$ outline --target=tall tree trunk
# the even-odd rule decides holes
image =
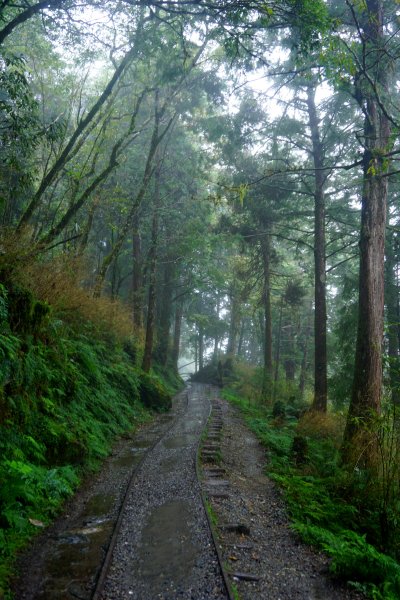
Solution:
[[[215,335],[214,340],[213,357],[212,359],[213,363],[217,364],[218,360],[219,346],[219,337]]]
[[[218,360],[219,340],[219,336],[217,332],[216,333],[214,337],[214,343],[213,356],[212,360],[214,364],[217,364]],[[217,296],[216,313],[217,319],[219,322],[220,312],[220,295],[218,291]]]
[[[254,364],[258,364],[259,360],[260,352],[260,347],[258,331],[258,319],[252,319],[251,326],[249,342],[249,362]]]
[[[264,350],[265,345],[264,324],[264,310],[262,309],[258,311],[257,316],[258,317],[257,322],[258,328],[257,326],[257,331],[260,349],[260,360],[260,364],[263,364]]]
[[[233,285],[231,289],[230,298],[230,323],[227,350],[226,352],[228,356],[232,357],[236,355],[237,347],[237,341],[239,329],[240,317],[240,301],[238,293],[236,286]]]
[[[301,397],[304,397],[306,378],[307,373],[308,353],[308,345],[310,334],[311,325],[312,303],[308,314],[306,326],[304,335],[303,344],[303,355],[301,365],[299,381],[299,389]]]
[[[120,275],[119,271],[118,258],[114,261],[112,268],[111,275],[111,298],[113,301],[116,300],[119,291],[120,283]]]
[[[156,282],[157,260],[157,254],[159,223],[160,195],[160,185],[161,165],[159,155],[157,158],[157,164],[155,172],[155,180],[154,201],[151,238],[151,245],[149,255],[149,274],[148,272],[149,284],[145,341],[142,365],[142,371],[149,372],[152,362],[152,356],[154,336],[156,297]]]
[[[270,237],[270,232],[268,230],[262,234],[260,238],[263,269],[263,295],[264,317],[264,350],[263,365],[264,369],[262,391],[262,398],[267,401],[272,398],[271,388],[272,388],[273,363],[272,358],[272,317],[270,292],[271,288],[270,275],[270,262],[271,258]]]
[[[182,324],[183,310],[183,296],[182,298],[177,299],[175,307],[175,315],[174,332],[171,359],[172,365],[178,373],[178,363],[180,351],[181,328]]]
[[[325,203],[324,186],[326,177],[323,170],[324,162],[324,152],[320,137],[318,116],[315,103],[315,87],[309,86],[307,92],[307,101],[309,124],[313,151],[312,151],[314,166],[314,253],[315,275],[315,307],[314,336],[315,341],[314,352],[315,356],[314,397],[312,408],[317,411],[326,412],[327,408],[327,324],[326,301],[326,262],[325,253],[326,249],[325,238]]]
[[[240,330],[237,353],[238,357],[242,357],[244,341],[245,323],[245,318],[242,318],[241,321]]]
[[[388,349],[390,383],[392,400],[395,405],[400,405],[400,367],[398,338],[399,316],[398,312],[399,292],[397,285],[397,267],[395,247],[395,235],[393,231],[389,231],[386,238],[385,265],[385,298],[387,318],[387,327]]]
[[[368,468],[374,468],[376,461],[376,451],[374,425],[376,417],[380,412],[382,388],[382,347],[384,323],[384,260],[387,190],[387,181],[388,161],[384,154],[388,153],[391,129],[390,122],[380,105],[375,88],[387,90],[387,74],[390,70],[384,44],[383,21],[383,4],[381,0],[366,0],[360,22],[362,27],[364,48],[364,56],[369,76],[375,82],[374,89],[368,88],[358,89],[363,95],[362,104],[365,116],[364,127],[363,181],[360,244],[359,308],[353,388],[344,437],[343,458],[345,462],[352,463],[355,457],[359,460],[361,450],[362,463]]]
[[[86,249],[88,242],[93,223],[95,212],[99,204],[99,197],[95,197],[92,202],[88,210],[88,214],[86,223],[82,231],[82,234],[78,244],[77,252],[77,256],[82,256]]]
[[[140,330],[142,328],[143,320],[143,289],[142,256],[141,238],[139,228],[139,218],[137,213],[133,220],[132,245],[132,308],[134,325],[136,330]]]
[[[199,370],[202,370],[204,366],[204,335],[203,326],[199,324],[198,329],[198,356]]]
[[[283,328],[285,331],[285,359],[283,363],[285,374],[286,383],[293,383],[295,379],[296,364],[295,355],[295,340],[294,333],[293,316],[291,313],[288,317],[287,324]]]
[[[282,326],[283,307],[284,299],[284,294],[282,293],[280,304],[279,313],[279,317],[277,337],[276,341],[275,364],[274,376],[273,389],[273,401],[277,400],[276,399],[277,389],[277,384],[279,375],[280,357]]]
[[[163,288],[161,293],[161,297],[160,306],[161,304],[158,340],[158,359],[161,365],[165,366],[167,364],[170,346],[170,334],[172,311],[173,280],[175,273],[175,264],[171,257],[166,257],[166,262],[164,266]]]

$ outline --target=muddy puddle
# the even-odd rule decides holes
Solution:
[[[83,510],[82,515],[84,517],[100,518],[104,515],[108,513],[113,506],[116,500],[116,496],[108,493],[98,493],[90,497],[85,506]]]
[[[174,471],[179,463],[180,459],[179,455],[177,454],[173,454],[173,455],[166,458],[161,461],[160,466],[160,474],[162,475],[166,475]]]
[[[169,449],[175,449],[183,447],[192,445],[196,441],[198,436],[193,434],[181,434],[173,436],[168,438],[163,441],[164,446]]]
[[[114,525],[114,518],[111,512],[117,499],[115,494],[108,493],[100,494],[92,495],[83,508],[79,519],[74,520],[74,526],[61,532],[53,542],[51,555],[47,556],[44,566],[44,574],[40,591],[31,597],[43,600],[50,600],[76,598],[83,600],[87,600],[91,598],[92,589],[104,556],[104,550],[107,546],[111,537]]]
[[[151,442],[147,441],[146,443],[142,442],[140,446],[136,445],[124,453],[118,456],[113,459],[112,464],[116,467],[133,467],[137,466],[140,462],[147,449],[151,446]]]
[[[139,579],[151,580],[153,592],[162,591],[166,585],[176,587],[188,577],[190,577],[199,552],[198,548],[192,542],[193,535],[190,524],[191,520],[191,511],[187,502],[178,500],[169,502],[153,510],[142,532],[142,542],[139,549],[138,558],[137,575]]]

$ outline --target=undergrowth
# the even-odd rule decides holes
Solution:
[[[330,569],[333,575],[342,579],[375,600],[394,600],[400,598],[400,571],[397,534],[397,542],[389,544],[387,536],[383,536],[380,525],[382,520],[382,502],[376,491],[378,487],[375,481],[375,488],[364,478],[364,474],[356,469],[352,474],[340,467],[339,452],[343,426],[342,418],[333,414],[317,415],[307,412],[301,416],[296,413],[295,407],[284,404],[280,407],[269,408],[257,402],[246,400],[231,391],[224,390],[223,396],[240,408],[248,425],[267,449],[268,459],[268,474],[283,488],[293,527],[304,541],[321,549],[331,557]],[[397,518],[393,513],[391,524],[393,531],[398,533]],[[394,500],[399,503],[398,497]]]
[[[84,472],[94,469],[108,453],[115,437],[150,418],[150,410],[165,410],[170,407],[171,397],[159,376],[142,373],[139,367],[140,346],[125,327],[124,310],[113,303],[107,313],[105,300],[99,313],[92,306],[93,316],[89,318],[89,303],[84,292],[69,285],[70,299],[64,299],[59,286],[55,284],[55,304],[51,304],[51,295],[33,293],[31,288],[22,285],[18,277],[11,277],[3,272],[0,289],[0,597],[9,598],[8,581],[16,554],[34,534],[54,518],[65,499],[73,493]],[[75,310],[66,309],[75,303]],[[87,307],[80,313],[83,304]]]

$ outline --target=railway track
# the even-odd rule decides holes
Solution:
[[[188,402],[185,414],[177,418],[170,429],[164,433],[144,458],[129,484],[110,547],[93,596],[93,600],[113,600],[117,598],[129,598],[140,600],[159,598],[170,600],[177,598],[216,600],[230,599],[231,595],[203,503],[199,474],[196,466],[200,439],[208,420],[211,408],[210,397],[214,391],[208,386],[195,384],[188,391]]]
[[[209,386],[195,384],[177,396],[173,417],[162,417],[157,425],[140,436],[132,439],[132,446],[115,457],[114,466],[126,464],[130,474],[125,473],[124,488],[116,499],[109,490],[109,499],[114,501],[113,507],[103,500],[104,514],[92,510],[94,498],[99,498],[95,487],[78,508],[69,510],[64,522],[47,532],[34,548],[29,570],[36,574],[32,581],[28,579],[16,590],[16,599],[21,600],[47,599],[114,600],[129,598],[140,600],[164,599],[231,600],[231,594],[205,508],[198,467],[199,443],[211,412],[211,400],[216,391]],[[119,486],[118,473],[114,472],[108,487]],[[113,471],[112,460],[105,478]],[[104,487],[105,483],[99,476],[99,485]],[[130,456],[134,456],[133,464],[128,463]]]

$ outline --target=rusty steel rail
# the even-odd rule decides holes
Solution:
[[[227,600],[235,600],[235,596],[232,587],[228,574],[224,566],[222,555],[218,543],[218,539],[208,511],[207,502],[207,497],[203,489],[202,483],[201,464],[202,463],[201,456],[201,448],[203,444],[203,433],[208,430],[213,416],[213,403],[210,398],[210,409],[208,418],[198,443],[195,461],[196,474],[199,485],[201,497],[204,509],[212,538],[224,584],[227,597]],[[209,387],[213,390],[213,385]]]

